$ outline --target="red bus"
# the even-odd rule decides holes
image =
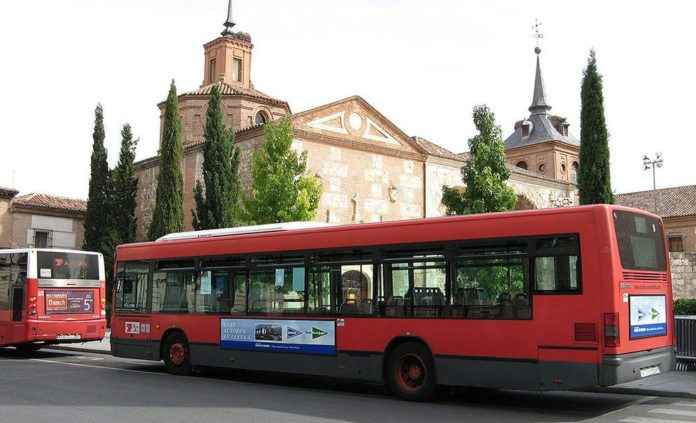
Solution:
[[[671,370],[674,362],[671,279],[661,219],[642,211],[615,206],[596,205],[579,207],[337,226],[304,227],[282,224],[168,235],[155,242],[124,245],[117,248],[117,284],[115,288],[111,343],[114,356],[162,361],[173,374],[189,374],[195,365],[329,376],[385,383],[400,397],[413,400],[430,399],[438,385],[540,390],[559,390],[612,385]]]
[[[102,254],[69,250],[28,248],[24,249],[0,250],[0,346],[14,346],[20,351],[28,353],[53,344],[102,340],[106,328],[104,264]]]

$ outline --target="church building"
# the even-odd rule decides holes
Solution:
[[[222,35],[203,45],[203,81],[201,87],[179,95],[183,140],[184,205],[186,229],[192,228],[193,191],[197,180],[202,179],[203,139],[207,102],[213,85],[221,90],[226,124],[236,130],[236,143],[241,152],[240,175],[242,186],[250,187],[252,154],[263,141],[263,126],[266,122],[288,116],[294,127],[294,150],[308,152],[308,172],[321,179],[323,191],[315,220],[332,223],[357,223],[441,216],[445,211],[441,203],[442,186],[462,186],[461,169],[467,161],[467,154],[456,154],[426,139],[404,133],[397,125],[358,95],[324,104],[295,114],[287,101],[270,96],[258,90],[252,81],[253,46],[250,34],[232,31],[233,21],[229,16]],[[512,175],[509,182],[519,196],[518,207],[526,209],[569,206],[577,203],[576,173],[578,168],[579,142],[569,132],[565,119],[547,114],[551,108],[546,100],[537,48],[537,65],[533,99],[529,117],[516,123],[513,132],[505,142],[507,159]],[[137,162],[136,169],[139,180],[137,204],[138,239],[145,239],[154,208],[159,158],[153,157]],[[164,103],[160,103],[161,119],[164,112]]]

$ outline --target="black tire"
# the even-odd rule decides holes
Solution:
[[[15,347],[18,353],[25,356],[29,356],[33,354],[39,350],[39,349],[43,346],[35,344],[28,343],[24,344],[16,345]]]
[[[435,397],[436,389],[435,367],[431,353],[423,344],[416,342],[407,342],[396,347],[389,355],[387,362],[385,377],[389,388],[399,398],[410,401],[430,401]]]
[[[185,336],[179,331],[167,336],[163,344],[162,353],[162,358],[169,373],[176,375],[191,375],[192,371],[191,358],[189,344]]]

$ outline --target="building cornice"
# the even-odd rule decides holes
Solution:
[[[294,134],[295,138],[310,141],[317,142],[329,145],[373,153],[421,162],[425,162],[427,156],[423,154],[388,148],[354,140],[326,135],[300,129],[295,129]]]

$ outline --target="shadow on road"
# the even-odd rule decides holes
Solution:
[[[638,398],[631,396],[568,392],[537,393],[533,392],[443,388],[435,403],[425,404],[408,403],[392,397],[383,386],[322,378],[259,372],[203,368],[196,377],[178,377],[165,374],[162,364],[118,359],[109,356],[89,355],[52,351],[38,351],[30,359],[11,349],[0,349],[0,380],[21,380],[24,388],[0,395],[0,407],[17,405],[82,407],[89,406],[132,407],[154,407],[157,411],[175,409],[207,409],[211,414],[249,411],[366,423],[378,421],[459,421],[468,416],[471,421],[511,422],[528,421],[551,422],[578,421],[599,416],[628,405]],[[111,368],[100,372],[99,367]]]

